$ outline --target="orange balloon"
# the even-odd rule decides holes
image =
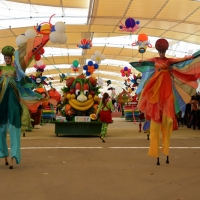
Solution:
[[[146,41],[148,40],[148,36],[145,34],[139,34],[138,37],[138,41],[143,41],[141,42]]]
[[[71,105],[67,104],[65,106],[65,110],[66,114],[71,108]]]

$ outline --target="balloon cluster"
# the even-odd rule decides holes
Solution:
[[[132,33],[136,31],[139,27],[140,22],[138,21],[136,21],[132,18],[127,18],[125,21],[125,26],[121,21],[121,25],[119,27],[121,31],[132,32]]]
[[[95,63],[100,64],[102,59],[103,61],[105,59],[105,55],[103,53],[102,55],[100,51],[95,51],[94,55],[91,56],[91,60],[95,61]]]
[[[65,32],[66,26],[64,22],[58,21],[60,22],[56,22],[55,25],[54,25],[51,27],[50,40],[53,44],[54,43],[65,44],[67,41],[67,36]]]
[[[122,77],[126,77],[124,76],[129,77],[131,73],[131,69],[129,69],[129,68],[125,66],[124,69],[122,69],[120,70]]]
[[[79,69],[78,70],[79,62],[76,60],[74,60],[72,66],[71,64],[72,71],[77,72]]]
[[[78,47],[84,49],[90,49],[92,46],[92,41],[88,39],[85,38],[81,40],[79,45],[78,43],[77,46]]]
[[[88,65],[84,65],[83,69],[86,70],[86,76],[91,76],[89,75],[94,74],[92,73],[96,70],[94,69],[98,69],[99,65],[95,63],[95,65],[92,61],[88,61]]]
[[[138,49],[139,53],[145,53],[148,46],[150,49],[152,46],[148,40],[148,36],[145,34],[139,34],[138,36],[138,40],[136,42],[132,43],[132,46],[138,46]]]

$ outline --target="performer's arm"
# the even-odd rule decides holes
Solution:
[[[176,63],[181,62],[192,59],[193,58],[195,57],[192,56],[186,56],[182,58],[169,58],[171,64],[172,64]]]

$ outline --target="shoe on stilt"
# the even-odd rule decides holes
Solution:
[[[166,164],[169,164],[169,156],[167,156]]]
[[[5,165],[9,165],[8,161],[7,163],[6,161]]]
[[[159,158],[158,156],[157,159],[157,165],[160,165]]]
[[[13,166],[10,166],[9,169],[13,169]]]

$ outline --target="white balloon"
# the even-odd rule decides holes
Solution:
[[[93,55],[91,56],[91,60],[95,61],[96,57],[97,56]]]
[[[17,35],[16,42],[19,47],[20,45],[21,44],[27,42],[28,38],[23,35],[19,35],[18,37]]]
[[[101,60],[95,60],[95,63],[100,64]]]
[[[28,38],[35,38],[37,34],[35,30],[33,29],[27,29],[25,33],[25,36]]]
[[[138,78],[136,82],[139,83],[142,81],[139,79]]]
[[[63,44],[67,42],[67,35],[65,33],[61,33],[60,35],[59,42],[61,44]]]
[[[96,52],[95,50],[95,55],[97,56],[101,55],[101,52],[97,50]]]
[[[101,60],[104,60],[106,57],[103,53],[101,56]]]
[[[50,41],[53,43],[59,43],[60,37],[61,37],[60,33],[59,33],[55,31],[53,32],[51,32],[50,35]]]
[[[55,30],[60,33],[64,33],[66,29],[66,26],[64,22],[58,21],[60,22],[56,22],[55,26]]]
[[[40,66],[44,65],[44,62],[41,60],[37,61],[36,62],[37,66]]]

